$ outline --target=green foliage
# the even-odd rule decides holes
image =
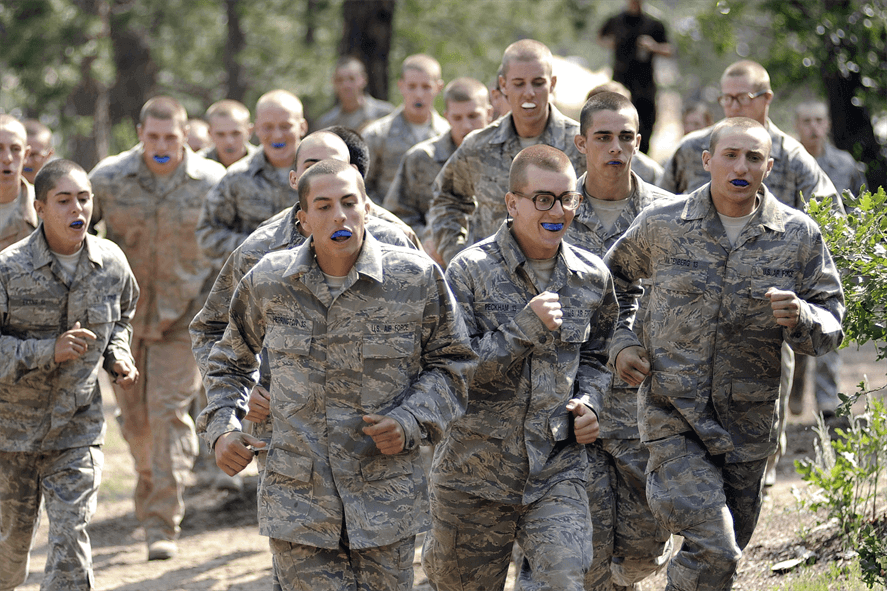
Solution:
[[[821,573],[810,570],[802,571],[800,575],[787,581],[779,586],[779,591],[830,591],[834,590],[847,591],[862,591],[873,587],[866,582],[859,562],[854,561],[846,565],[840,565],[831,562],[827,571]]]
[[[887,407],[883,400],[868,395],[866,399],[866,410],[862,415],[850,417],[850,431],[836,429],[839,438],[832,440],[821,416],[815,429],[819,439],[814,441],[815,460],[795,461],[796,468],[803,480],[815,486],[812,499],[803,504],[813,510],[825,509],[829,518],[837,520],[844,543],[860,553],[863,578],[869,586],[887,582],[885,550],[887,546],[877,528],[879,500],[887,499],[881,481],[887,469],[887,449],[884,444],[887,439]]]

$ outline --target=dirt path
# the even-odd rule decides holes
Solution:
[[[189,590],[212,591],[267,591],[271,586],[271,560],[267,539],[258,534],[255,512],[255,466],[251,466],[246,475],[251,496],[212,491],[198,486],[188,490],[187,509],[177,557],[168,561],[147,563],[143,533],[133,515],[131,496],[135,480],[130,456],[113,418],[113,397],[107,398],[108,434],[105,449],[105,468],[97,513],[90,528],[97,589],[109,591],[166,591]],[[803,457],[812,451],[812,410],[798,417],[790,417],[789,458],[781,464],[778,482],[770,491],[756,532],[741,564],[736,588],[745,591],[770,590],[782,583],[782,576],[770,574],[769,566],[778,560],[787,558],[802,526],[812,527],[812,517],[797,510],[791,488],[806,486],[793,470],[792,459]],[[887,363],[874,361],[873,349],[867,348],[862,351],[844,350],[842,356],[845,362],[842,377],[842,391],[851,392],[866,373],[874,386],[887,382]],[[20,591],[38,591],[46,558],[47,523],[44,518],[32,555],[30,576]],[[419,551],[417,546],[415,590],[430,590],[419,564]],[[664,575],[659,575],[644,582],[641,589],[648,591],[664,588]],[[507,590],[513,589],[513,578],[509,579]]]

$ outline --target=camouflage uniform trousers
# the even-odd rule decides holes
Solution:
[[[673,545],[671,535],[653,516],[646,499],[646,480],[645,471],[649,456],[647,449],[639,439],[611,439],[607,438],[587,447],[591,464],[587,489],[593,526],[593,560],[585,579],[585,590],[590,591],[608,591],[628,589],[662,567],[670,557]]]
[[[790,396],[793,386],[796,362],[795,353],[787,343],[783,342],[781,349],[781,371],[779,389],[779,398],[777,403],[778,421],[777,425],[778,435],[778,443],[777,450],[768,458],[766,467],[767,481],[768,485],[775,484],[776,468],[780,459],[786,453],[787,445],[786,429],[788,406]]]
[[[838,391],[838,382],[842,362],[838,351],[833,351],[818,357],[812,357],[796,353],[794,376],[789,399],[789,404],[793,413],[798,414],[803,411],[803,398],[806,385],[812,374],[817,411],[833,413],[839,404]]]
[[[523,551],[524,559],[519,578],[521,590],[553,589],[564,591],[581,591],[583,579],[592,559],[592,527],[585,481],[565,480],[554,484],[542,498],[528,505],[511,504],[488,500],[468,493],[434,485],[431,491],[432,530],[426,535],[422,563],[431,585],[437,591],[491,591],[503,589],[512,555],[512,546],[515,541]]]
[[[10,591],[23,583],[28,576],[29,554],[39,523],[41,506],[43,502],[49,520],[48,553],[41,590],[56,589],[75,591],[95,589],[90,542],[86,529],[96,510],[103,463],[103,454],[99,446],[88,446],[48,452],[0,452],[0,591]]]
[[[692,432],[647,442],[650,458],[647,473],[647,498],[654,516],[673,533],[685,537],[682,546],[669,563],[666,591],[729,591],[732,587],[740,557],[756,526],[763,498],[762,488],[766,459],[737,463],[725,463],[723,455],[711,456]]]
[[[185,330],[168,335],[167,341],[156,341],[134,338],[132,348],[135,361],[141,372],[141,379],[131,390],[123,390],[115,385],[114,389],[118,404],[122,435],[127,442],[133,455],[138,476],[135,494],[135,514],[145,529],[148,544],[160,540],[172,540],[177,537],[184,512],[184,497],[185,483],[198,451],[198,445],[194,423],[188,413],[192,401],[201,389],[201,378],[192,354],[189,333]]]
[[[338,549],[329,549],[297,544],[274,538],[269,538],[273,564],[272,591],[411,591],[413,587],[413,565],[415,546],[415,536],[411,536],[390,545],[360,549],[351,549],[348,544],[347,535],[343,529],[343,536]]]

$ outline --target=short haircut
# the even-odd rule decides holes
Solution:
[[[420,53],[408,56],[402,63],[401,77],[405,76],[407,70],[411,69],[420,71],[427,74],[431,77],[436,80],[441,78],[441,67],[438,61],[430,55]]]
[[[502,93],[502,89],[499,82],[500,77],[504,77],[503,71],[503,67],[500,63],[494,81],[490,88],[491,90],[494,89]]]
[[[585,136],[589,128],[591,127],[594,114],[600,111],[612,111],[617,112],[623,110],[627,110],[631,111],[635,125],[639,127],[639,119],[637,111],[635,107],[631,101],[623,95],[615,92],[603,92],[594,95],[586,101],[582,108],[580,115],[580,134]]]
[[[143,126],[149,117],[162,120],[172,120],[177,122],[182,129],[187,125],[188,117],[186,110],[178,100],[168,96],[161,95],[149,99],[143,106],[140,113],[139,123]]]
[[[306,145],[310,148],[313,141],[324,136],[340,137],[338,135],[327,129],[323,129],[310,133],[302,139],[296,149],[292,170],[296,171],[298,167],[300,153]],[[349,154],[349,161],[350,159],[350,152]]]
[[[354,56],[347,55],[338,58],[335,63],[334,69],[334,73],[343,68],[356,65],[361,73],[366,77],[366,67],[362,60]]]
[[[709,106],[704,102],[698,101],[696,102],[692,102],[686,105],[682,110],[682,118],[683,118],[692,113],[701,113],[706,121],[706,126],[712,125],[714,121]]]
[[[297,114],[300,119],[303,117],[303,106],[301,100],[294,94],[288,91],[281,89],[276,89],[263,94],[258,100],[256,106],[257,117],[260,110],[266,106],[275,105]]]
[[[205,116],[207,121],[211,123],[212,118],[221,116],[249,123],[251,115],[249,109],[241,102],[231,99],[225,99],[214,103],[207,109]]]
[[[750,60],[743,60],[734,63],[727,67],[721,78],[721,83],[727,78],[747,77],[752,87],[753,92],[766,91],[771,91],[770,78],[766,69],[760,63]]]
[[[803,112],[815,109],[821,109],[825,114],[826,119],[830,120],[830,114],[827,105],[822,100],[809,100],[801,103],[795,108],[795,117],[799,119]]]
[[[369,146],[359,133],[349,128],[339,125],[325,127],[323,131],[328,131],[333,133],[340,137],[345,143],[348,148],[350,163],[356,166],[361,177],[364,179],[367,173],[370,161],[370,153]]]
[[[509,176],[509,191],[521,190],[527,184],[527,172],[529,167],[533,166],[542,170],[556,172],[573,171],[572,163],[565,153],[558,149],[545,144],[537,144],[524,149],[516,156],[511,165]]]
[[[355,175],[360,193],[365,201],[367,198],[365,186],[362,176],[355,171],[351,164],[335,160],[323,160],[312,166],[300,177],[297,188],[299,199],[299,204],[302,211],[307,212],[308,210],[312,181],[315,177],[327,175],[337,175],[345,171],[349,171]]]
[[[764,126],[759,122],[749,118],[743,117],[735,117],[721,120],[716,124],[712,130],[708,150],[710,154],[714,154],[717,144],[726,132],[733,129],[748,130],[760,129],[764,131],[764,135],[767,139],[767,154],[770,154],[772,147],[772,139]]]
[[[480,99],[485,103],[489,103],[489,91],[481,82],[473,78],[467,77],[461,77],[453,80],[444,88],[444,101],[446,105],[452,102],[465,102]]]
[[[619,82],[612,80],[601,84],[591,89],[586,96],[586,100],[587,100],[598,94],[605,92],[611,92],[619,94],[631,100],[631,92],[626,86]]]
[[[21,137],[24,146],[27,146],[27,131],[22,122],[12,115],[6,114],[0,114],[0,129],[6,129],[18,133]]]
[[[526,62],[537,61],[542,62],[546,76],[551,76],[553,69],[553,59],[552,54],[548,47],[542,43],[538,41],[530,39],[524,39],[511,44],[506,49],[503,55],[501,66],[502,77],[507,79],[507,75],[510,64],[515,61],[522,61]]]
[[[25,119],[22,123],[26,131],[27,136],[32,137],[41,137],[45,139],[47,143],[51,143],[53,134],[50,128],[35,119]]]
[[[35,199],[44,203],[46,202],[49,192],[57,186],[59,179],[73,172],[81,172],[88,178],[85,169],[78,164],[70,160],[62,159],[56,159],[43,166],[37,174],[34,181],[34,185]]]

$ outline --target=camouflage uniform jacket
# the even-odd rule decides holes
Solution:
[[[13,207],[17,210],[4,226],[0,228],[0,251],[8,246],[25,238],[31,234],[38,225],[39,220],[34,207],[34,187],[22,176],[21,183],[21,188]]]
[[[370,163],[365,179],[367,193],[375,203],[381,204],[393,182],[401,161],[406,152],[417,143],[437,136],[449,130],[449,123],[434,110],[431,114],[431,124],[426,134],[416,135],[412,127],[403,114],[403,107],[399,106],[394,112],[366,126],[362,134],[370,150]]]
[[[206,363],[213,345],[222,338],[229,321],[229,308],[236,286],[251,268],[267,253],[297,247],[307,240],[299,231],[295,208],[291,207],[265,222],[254,232],[231,254],[217,277],[202,309],[195,317],[190,326],[193,351],[201,374],[205,376],[207,367]],[[385,243],[410,248],[416,248],[397,227],[386,221],[371,216],[366,219],[366,229],[378,240]]]
[[[866,178],[862,170],[862,165],[857,162],[850,153],[837,148],[830,143],[826,143],[822,155],[816,161],[834,184],[837,190],[842,193],[848,189],[854,196],[859,194],[861,186],[867,183]]]
[[[226,170],[221,165],[201,157],[186,148],[184,161],[166,182],[159,184],[143,162],[141,144],[130,150],[102,160],[89,175],[96,199],[94,220],[105,219],[108,238],[118,244],[127,256],[142,292],[137,313],[132,323],[136,338],[161,340],[168,329],[184,328],[200,308],[215,276],[212,265],[202,254],[196,244],[195,229],[206,192],[220,180]]]
[[[267,350],[271,379],[271,407],[273,431],[259,497],[260,532],[265,536],[332,550],[339,547],[344,525],[352,549],[389,545],[429,527],[427,484],[417,446],[439,442],[450,423],[463,414],[467,399],[467,388],[477,362],[463,321],[439,267],[418,251],[380,243],[367,233],[359,258],[349,273],[344,293],[332,299],[309,241],[292,250],[269,253],[239,282],[230,309],[230,322],[223,339],[212,348],[206,380],[209,402],[197,424],[209,445],[225,432],[239,429],[261,349]],[[371,412],[396,419],[404,428],[405,451],[394,455],[381,455],[370,437],[364,434],[362,417]]]
[[[197,152],[201,156],[210,160],[221,163],[217,147],[213,145],[211,145]],[[245,142],[246,154],[240,159],[252,157],[257,152],[262,150],[261,146],[257,146],[249,142]]]
[[[344,112],[340,104],[336,104],[332,109],[320,116],[314,124],[313,131],[323,129],[331,126],[338,125],[357,131],[369,123],[392,113],[395,108],[393,104],[375,98],[365,93],[365,103],[354,111],[349,113]]]
[[[465,415],[454,423],[442,446],[436,451],[432,479],[435,485],[463,491],[491,500],[524,505],[538,501],[555,482],[573,479],[586,482],[588,463],[585,446],[577,443],[572,431],[572,416],[565,404],[575,396],[592,409],[599,410],[612,378],[606,367],[607,351],[618,314],[618,307],[610,274],[599,258],[563,242],[547,290],[559,294],[564,315],[561,329],[551,332],[527,304],[538,292],[531,279],[525,257],[511,233],[509,225],[503,222],[498,233],[460,253],[448,267],[447,278],[463,311],[474,348],[481,360],[469,389],[469,402]]]
[[[412,147],[405,155],[385,198],[383,206],[413,228],[417,235],[422,237],[426,227],[426,215],[430,206],[432,195],[432,185],[444,164],[455,151],[456,147],[450,132],[446,132],[435,138],[426,140]]]
[[[230,166],[222,179],[206,194],[196,232],[197,241],[204,254],[219,266],[262,222],[298,201],[298,192],[290,186],[288,179],[284,184],[276,170],[266,159],[264,151],[260,149],[250,157],[242,159]]]
[[[657,162],[642,152],[638,151],[634,156],[632,160],[631,169],[645,182],[654,185],[658,185],[664,173],[664,168]]]
[[[769,119],[766,124],[772,140],[771,157],[774,161],[773,167],[764,184],[780,202],[797,209],[803,209],[803,204],[811,195],[837,197],[835,187],[814,159],[798,141],[780,130]],[[712,126],[687,134],[681,141],[677,149],[665,165],[665,173],[659,186],[675,194],[686,194],[694,191],[711,181],[710,173],[703,168],[702,152],[709,149]],[[844,213],[843,206],[839,197],[836,204],[839,212]]]
[[[611,363],[624,347],[642,344],[629,328],[637,279],[650,278],[651,290],[645,315],[644,348],[649,352],[653,372],[640,387],[638,417],[642,441],[649,442],[694,430],[711,455],[726,454],[726,462],[745,462],[766,458],[776,450],[781,346],[784,339],[794,350],[806,355],[821,355],[836,348],[843,336],[841,325],[844,309],[840,279],[817,225],[808,216],[777,201],[770,191],[763,191],[760,207],[739,236],[736,247],[731,246],[711,199],[709,184],[687,196],[663,201],[645,209],[604,258],[612,272],[620,301],[620,320],[610,353]],[[799,324],[791,331],[776,324],[766,293],[772,287],[795,292],[802,301]]]
[[[41,225],[30,237],[5,250],[0,256],[0,450],[7,452],[41,452],[101,444],[104,437],[104,422],[97,375],[103,364],[110,371],[116,360],[133,361],[130,349],[132,331],[129,323],[135,311],[139,290],[123,252],[112,242],[88,235],[70,286],[60,278],[64,273],[49,248]],[[54,361],[56,339],[77,322],[97,335],[80,358],[59,364]]]
[[[522,148],[510,112],[483,129],[471,132],[444,166],[434,183],[432,203],[427,218],[435,245],[444,261],[448,262],[462,249],[495,233],[506,216],[504,196],[509,188],[508,180],[511,163]],[[574,144],[574,136],[579,133],[579,124],[560,112],[551,104],[548,122],[538,142],[560,149],[568,155],[578,175],[585,172],[585,156],[579,153]]]
[[[607,251],[628,228],[641,210],[659,199],[674,197],[671,193],[643,181],[636,173],[632,172],[632,191],[628,198],[628,203],[610,231],[604,229],[588,200],[588,195],[585,190],[586,173],[579,178],[577,186],[585,197],[577,211],[572,223],[568,229],[565,240],[602,258]],[[639,439],[637,420],[637,387],[628,385],[614,373],[610,393],[605,397],[599,413],[600,438]],[[632,329],[637,334],[641,334],[641,322],[636,317]],[[646,298],[642,298],[642,304]]]

